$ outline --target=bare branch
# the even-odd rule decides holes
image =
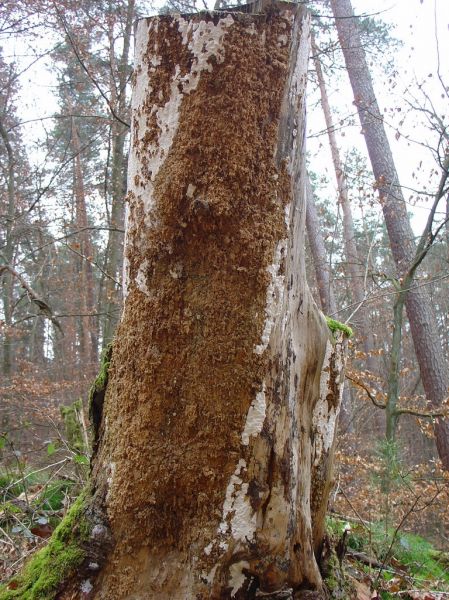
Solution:
[[[53,3],[54,7],[60,21],[74,53],[80,65],[102,97],[105,101],[111,113],[115,119],[128,128],[130,128],[130,124],[123,120],[116,112],[109,99],[97,81],[93,76],[83,60],[79,52],[75,42],[72,36],[67,23],[64,17],[54,1]]]
[[[54,316],[52,308],[48,305],[26,281],[23,276],[19,273],[11,266],[7,264],[0,265],[0,276],[4,271],[9,271],[20,283],[27,293],[30,301],[36,304],[41,314],[55,325],[63,335],[63,331],[61,325],[55,316]]]
[[[363,383],[360,381],[352,377],[346,372],[344,377],[354,383],[357,387],[359,387],[365,391],[369,398],[375,406],[382,409],[386,409],[386,405],[379,402],[376,399],[369,388]]]

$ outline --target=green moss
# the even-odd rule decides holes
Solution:
[[[78,452],[84,452],[86,451],[84,438],[79,415],[81,414],[82,408],[82,403],[81,399],[79,399],[67,406],[61,406],[60,409],[61,415],[63,420],[68,444],[74,450]]]
[[[112,354],[112,343],[109,343],[104,349],[102,353],[100,364],[100,370],[89,391],[88,400],[89,398],[89,406],[90,410],[95,395],[100,393],[104,391],[107,385],[109,368]]]
[[[352,328],[342,323],[327,316],[325,316],[328,327],[332,332],[333,333],[335,333],[339,331],[343,332],[348,338],[353,336],[353,332]]]
[[[344,600],[353,596],[350,583],[346,576],[345,572],[339,562],[334,548],[329,548],[326,557],[325,562],[322,566],[323,571],[322,573],[324,582],[330,597],[337,600]],[[336,543],[336,538],[331,538],[333,547]]]
[[[0,588],[0,600],[53,600],[56,595],[61,584],[81,565],[85,558],[85,551],[83,546],[88,540],[90,533],[90,525],[84,515],[86,499],[86,494],[82,493],[55,530],[47,545],[35,554],[25,566],[21,575],[9,582],[9,584]]]

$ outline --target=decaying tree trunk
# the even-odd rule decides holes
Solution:
[[[304,96],[308,53],[308,17],[300,8],[292,7],[262,15],[234,14],[162,17],[139,21],[129,178],[126,266],[127,298],[112,357],[99,449],[94,468],[97,498],[104,502],[115,545],[97,581],[98,598],[127,597],[132,588],[134,598],[249,598],[258,589],[268,592],[301,587],[322,588],[314,552],[321,542],[329,479],[328,464],[339,401],[337,370],[328,356],[329,380],[320,399],[320,376],[329,335],[324,321],[310,299],[305,283],[303,259],[303,198],[291,191],[303,187]]]
[[[335,423],[338,416],[344,342],[332,343],[326,322],[309,295],[304,271],[304,109],[309,43],[309,17],[298,4],[271,5],[265,14],[238,12],[156,17],[140,20],[137,27],[126,245],[127,295],[108,370],[106,393],[99,386],[92,399],[97,436],[92,472],[92,496],[83,514],[90,521],[86,554],[73,585],[63,598],[125,599],[184,600],[269,597],[298,598],[300,590],[323,589],[318,563],[329,491]]]

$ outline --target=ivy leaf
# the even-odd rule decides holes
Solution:
[[[50,442],[47,446],[47,452],[48,456],[49,456],[53,455],[56,451],[56,445],[52,442]]]

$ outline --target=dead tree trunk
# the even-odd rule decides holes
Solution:
[[[96,599],[125,599],[184,600],[269,597],[282,589],[286,599],[301,589],[323,589],[316,557],[320,548],[330,484],[334,430],[340,404],[341,344],[332,344],[328,327],[307,291],[304,263],[304,109],[309,43],[309,17],[304,9],[294,4],[270,4],[269,12],[204,13],[187,16],[163,16],[140,20],[137,27],[126,245],[127,298],[113,348],[103,408],[100,391],[93,398],[93,414],[98,436],[92,472],[92,497],[83,513],[90,522],[86,554],[77,574],[76,589]]]
[[[141,598],[248,598],[254,589],[270,592],[302,586],[320,590],[322,583],[315,556],[322,532],[330,476],[328,463],[339,400],[334,368],[329,363],[331,378],[319,403],[321,370],[329,333],[306,290],[303,259],[304,198],[292,195],[303,179],[304,97],[308,51],[308,18],[303,10],[292,7],[267,15],[222,14],[142,19],[138,27],[128,199],[129,206],[125,254],[127,293],[123,315],[114,347],[99,448],[94,469],[97,496],[105,505],[113,536],[117,542],[98,580],[99,598],[126,597],[130,588]],[[129,548],[136,556],[130,565]]]
[[[353,14],[350,0],[330,0],[344,57],[376,182],[384,215],[393,256],[398,269],[399,278],[406,273],[415,257],[414,235],[409,222],[405,203],[388,140],[370,76],[356,20]],[[438,410],[447,396],[449,387],[448,366],[437,331],[435,314],[426,288],[414,286],[406,295],[406,308],[425,393],[433,408]],[[449,470],[449,423],[447,419],[440,418],[435,421],[436,444],[444,469]]]

